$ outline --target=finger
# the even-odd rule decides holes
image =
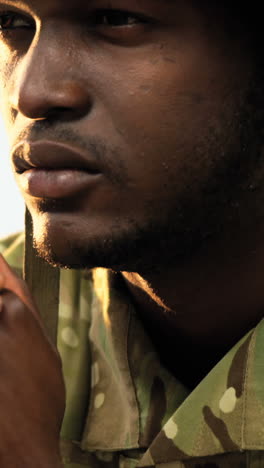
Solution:
[[[14,324],[15,326],[18,322],[25,323],[32,321],[32,314],[29,313],[27,305],[23,302],[21,300],[16,294],[9,290],[5,289],[1,294],[2,303],[1,326],[2,329],[3,324],[10,325]],[[35,317],[33,319],[35,322]]]
[[[0,290],[6,289],[11,291],[17,295],[21,300],[34,314],[34,315],[38,315],[37,310],[32,297],[28,289],[26,284],[11,268],[0,253]]]

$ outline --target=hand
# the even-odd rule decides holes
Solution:
[[[56,350],[47,338],[32,297],[25,282],[18,277],[10,268],[0,254],[0,468],[61,468],[59,449],[60,430],[65,406],[65,392],[60,359]]]

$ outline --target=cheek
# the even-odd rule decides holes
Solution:
[[[110,112],[114,127],[118,132],[126,146],[128,146],[128,151],[125,157],[130,177],[137,180],[137,186],[141,185],[143,190],[152,190],[159,188],[148,185],[154,183],[158,185],[162,178],[167,179],[168,173],[175,174],[184,166],[192,155],[194,146],[201,137],[201,132],[208,120],[208,101],[201,96],[195,100],[191,92],[185,92],[179,78],[176,86],[177,77],[159,74],[151,77],[138,77],[129,86],[130,92],[119,86],[119,95],[112,104]]]
[[[131,146],[144,150],[144,146],[157,145],[159,151],[170,142],[172,147],[188,147],[190,140],[194,141],[208,124],[214,125],[213,120],[218,118],[217,114],[221,111],[228,90],[232,85],[236,65],[215,45],[209,43],[203,35],[181,37],[181,42],[174,32],[173,40],[169,37],[164,39],[164,44],[160,43],[142,50],[127,51],[127,58],[122,58],[121,65],[115,56],[110,64],[106,61],[106,66],[100,75],[105,84],[110,83],[110,92],[102,97],[108,112],[118,131]],[[108,73],[111,66],[111,80],[103,73]]]
[[[210,52],[200,49],[193,52],[186,52],[187,59],[175,53],[176,58],[174,62],[167,53],[165,57],[157,57],[151,61],[143,61],[127,68],[123,67],[121,76],[116,73],[111,83],[111,91],[105,98],[108,114],[112,120],[114,127],[129,149],[127,160],[131,177],[137,180],[137,186],[141,186],[142,190],[155,190],[159,188],[159,184],[170,178],[176,178],[180,184],[187,184],[191,177],[196,177],[199,172],[204,171],[204,177],[210,166],[209,154],[202,150],[208,147],[212,132],[217,136],[218,129],[222,126],[232,104],[231,93],[226,91],[231,85],[232,67],[217,58],[207,58],[202,60],[203,56],[208,57]]]
[[[18,62],[18,58],[15,52],[11,53],[7,46],[2,42],[0,42],[0,100],[1,104],[0,107],[0,111],[4,121],[7,132],[9,137],[11,137],[12,128],[13,126],[14,116],[13,111],[11,105],[11,100],[13,89],[12,84],[14,80],[13,76]]]

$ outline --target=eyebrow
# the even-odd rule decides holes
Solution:
[[[30,0],[27,0],[26,2],[22,0],[4,0],[1,2],[0,0],[0,3],[6,4],[10,4],[10,5],[27,7],[27,3],[28,5],[30,2]],[[164,4],[164,3],[171,4],[176,3],[176,0],[149,0],[152,1],[155,3],[159,3]]]
[[[13,6],[18,8],[22,7],[27,9],[27,4],[25,2],[18,0],[2,0],[1,2],[0,0],[0,4]]]
[[[23,10],[30,15],[34,15],[34,11],[37,7],[39,1],[40,5],[44,0],[36,0],[36,4],[34,6],[35,0],[0,0],[0,4],[10,6],[19,9]],[[167,4],[169,8],[176,5],[177,0],[143,0],[151,6],[152,3],[153,7],[156,3],[156,7],[158,7],[165,4],[165,9]],[[121,4],[115,8],[123,9],[121,8],[126,8],[125,5],[122,7],[122,0],[119,0]],[[86,4],[88,8],[89,3],[96,0],[86,0]],[[72,2],[76,4],[73,6],[74,10],[76,10],[76,5],[77,1],[76,0]],[[114,5],[111,5],[111,2],[109,2],[109,8],[114,8]],[[123,0],[125,4],[127,0]],[[85,5],[82,6],[85,8]]]

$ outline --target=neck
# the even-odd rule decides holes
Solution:
[[[264,266],[263,229],[258,228],[254,233],[244,233],[243,238],[238,239],[231,234],[216,245],[205,248],[187,265],[168,269],[162,268],[157,272],[146,275],[124,272],[123,274],[144,325],[153,341],[165,365],[178,377],[190,386],[196,385],[225,353],[248,331],[258,323],[264,314],[264,299],[263,286]]]

